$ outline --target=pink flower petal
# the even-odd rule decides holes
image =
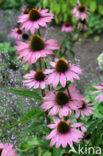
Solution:
[[[56,124],[49,124],[48,127],[52,129],[56,127]]]
[[[83,123],[75,123],[70,125],[72,126],[70,127],[79,127],[83,125]]]
[[[76,118],[78,119],[80,115],[80,111],[78,109],[76,112]]]
[[[61,72],[60,78],[60,82],[63,88],[64,87],[66,86],[66,78],[64,74],[62,73]]]
[[[52,115],[53,116],[57,114],[59,107],[58,106],[54,106],[50,111],[48,115]]]
[[[56,135],[56,129],[55,129],[45,138],[48,139],[49,139]]]
[[[39,86],[39,82],[36,82],[34,86],[34,89],[37,89]]]
[[[59,82],[59,74],[57,72],[55,78],[53,81],[53,87],[56,88]]]
[[[54,122],[57,124],[60,120],[59,118],[55,117],[53,117]]]
[[[74,81],[70,71],[66,71],[68,72],[65,72],[67,79],[72,82]]]
[[[40,82],[41,89],[44,89],[45,87],[45,82],[43,81]]]
[[[79,74],[83,73],[82,72],[82,69],[74,65],[72,65],[68,68],[71,70]]]

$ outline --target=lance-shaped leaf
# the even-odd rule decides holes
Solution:
[[[14,126],[20,123],[24,123],[29,121],[35,118],[36,117],[40,116],[44,114],[44,111],[42,109],[36,108],[32,110],[27,113],[18,121],[14,124]]]
[[[49,148],[49,145],[47,141],[39,138],[36,136],[32,136],[34,137],[28,137],[24,140],[25,141],[21,143],[19,150],[23,152],[25,152],[31,149],[32,148],[40,146],[39,147],[47,148],[45,149]]]
[[[23,90],[9,89],[4,89],[8,92],[14,93],[14,94],[28,97],[36,99],[41,99],[41,96],[36,92],[27,90]]]

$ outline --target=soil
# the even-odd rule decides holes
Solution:
[[[100,82],[102,77],[103,79],[103,72],[101,71],[100,70],[98,65],[97,58],[99,55],[99,54],[103,52],[103,39],[101,35],[101,39],[98,42],[94,41],[94,37],[92,35],[92,37],[85,39],[84,40],[84,41],[76,43],[74,47],[74,50],[76,54],[76,56],[80,61],[80,67],[83,68],[83,73],[81,77],[81,81],[79,82],[80,88],[84,89],[86,87],[91,86],[89,85],[97,80],[100,80]]]

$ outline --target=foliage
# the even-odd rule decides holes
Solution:
[[[27,6],[29,8],[33,8],[33,7],[37,8],[41,6],[42,0],[37,1],[39,0],[24,0],[24,2]]]
[[[14,124],[16,125],[20,123],[24,123],[33,119],[36,117],[37,117],[44,114],[44,112],[40,109],[36,108],[32,110],[23,116],[20,120],[21,121],[18,121]]]
[[[0,7],[1,9],[14,8],[19,8],[22,4],[24,1],[25,0],[21,0],[15,1],[17,0],[10,0],[12,1],[6,0],[7,1],[3,0],[1,4],[0,3]]]
[[[37,7],[40,6],[40,2],[42,1],[34,0],[5,0],[7,1],[3,0],[2,0],[0,6],[1,9],[6,9],[11,8],[16,9],[20,8],[23,4],[26,4],[29,8],[33,6]]]
[[[83,2],[86,6],[90,8],[90,10],[92,13],[96,12],[100,14],[101,15],[103,15],[103,1],[101,0],[90,0],[92,1],[88,0],[85,1],[83,0],[80,1]]]
[[[43,0],[43,3],[42,1],[44,8],[49,7],[51,12],[53,12],[55,15],[55,19],[56,23],[64,22],[68,20],[71,20],[71,14],[72,14],[71,12],[73,8],[77,3],[77,0],[68,0],[70,1],[64,0]],[[88,8],[89,7],[91,12],[94,13],[96,13],[94,12],[101,14],[99,15],[103,15],[103,1],[101,0],[85,0],[87,1],[81,0],[81,3],[85,4]],[[72,20],[73,21],[74,21],[73,17]]]
[[[72,10],[77,3],[77,0],[68,0],[70,1],[64,0],[45,0],[41,1],[33,0],[21,0],[15,1],[17,0],[11,0],[9,3],[9,0],[4,1],[2,0],[0,6],[0,8],[4,9],[11,8],[17,9],[19,8],[24,4],[26,4],[27,7],[30,8],[34,6],[38,8],[38,7],[43,6],[43,8],[49,8],[51,13],[52,11],[55,15],[55,17],[54,17],[57,24],[62,23],[60,22],[72,21],[74,25],[76,24],[76,20],[73,18],[72,14]],[[85,35],[86,36],[96,33],[101,33],[103,29],[103,21],[102,17],[103,13],[103,4],[102,0],[85,0],[87,1],[81,0],[81,3],[85,4],[90,10],[91,14],[88,21],[88,29]]]
[[[23,90],[9,89],[4,89],[7,91],[13,93],[17,95],[20,95],[33,98],[36,99],[41,99],[41,95],[40,97],[39,94],[36,92],[27,90]]]
[[[95,33],[95,34],[99,34],[103,32],[103,20],[100,15],[91,14],[88,20],[87,19],[88,28],[86,34],[87,36]]]
[[[30,150],[32,148],[39,146],[40,148],[40,146],[44,148],[48,149],[48,143],[44,141],[36,136],[32,136],[34,137],[30,137],[26,138],[24,142],[22,144],[21,142],[20,148],[23,152],[26,151]]]
[[[55,0],[50,1],[52,0],[45,0],[41,3],[43,3],[44,8],[49,7],[51,12],[53,12],[55,15],[55,17],[54,17],[57,24],[62,23],[60,22],[65,22],[69,20],[71,23],[71,20],[73,24],[76,25],[76,21],[73,17],[72,15],[72,11],[73,7],[77,4],[77,0],[70,0],[68,1],[64,0],[60,0],[58,4],[58,0],[54,1]],[[99,34],[102,32],[103,32],[103,21],[102,17],[103,13],[103,1],[101,0],[90,0],[92,1],[88,0],[84,1],[85,0],[81,0],[81,3],[85,4],[90,10],[90,15],[88,21],[87,20],[88,27],[87,31],[85,35],[86,36],[96,33]],[[94,39],[97,40],[97,38]]]
[[[49,130],[50,129],[46,128],[46,123],[44,123],[44,118],[45,118],[42,113],[44,112],[42,111],[37,108],[33,109],[35,110],[32,110],[26,114],[18,121],[13,125],[15,126],[18,124],[22,123],[22,124],[29,121],[30,122],[30,126],[29,126],[25,129],[23,134],[20,135],[26,136],[26,135],[29,131],[30,135],[33,131],[35,135],[31,137],[25,137],[24,141],[20,144],[18,151],[20,153],[24,153],[31,150],[33,151],[33,148],[35,148],[35,152],[36,150],[39,156],[46,155],[46,154],[51,156],[51,149],[49,145],[48,146],[48,141],[44,140],[44,134],[46,134],[46,136],[49,132]],[[94,109],[95,107],[94,115],[92,115],[88,118],[89,117],[83,118],[85,119],[80,118],[80,122],[84,122],[87,129],[87,131],[85,135],[85,138],[91,134],[92,134],[89,139],[89,141],[88,148],[89,146],[98,147],[96,146],[100,147],[102,146],[103,128],[103,107],[103,103],[99,104],[98,101],[99,100],[95,101],[94,100],[96,96],[97,95],[91,95],[91,92],[96,90],[93,87],[98,81],[94,83],[89,87],[85,89],[85,99],[90,98],[91,103],[94,103]],[[53,148],[53,156],[58,156],[56,155],[64,156],[64,153],[68,153],[69,151],[68,147],[65,151],[64,149],[60,147],[59,149]],[[81,141],[80,145],[83,147],[83,143]],[[76,154],[74,153],[71,155],[75,156]],[[76,146],[75,145],[75,149],[78,150]],[[38,118],[38,121],[34,119]],[[85,145],[86,143],[86,138],[85,140]]]
[[[75,56],[75,51],[74,53],[73,48],[74,44],[78,41],[78,36],[75,36],[75,34],[73,39],[73,34],[71,32],[67,32],[66,35],[64,32],[59,34],[61,36],[62,35],[64,39],[63,40],[61,44],[60,49],[57,53],[59,53],[60,57],[65,57],[65,59],[68,55],[69,52],[70,54],[72,59],[74,60]]]
[[[74,5],[76,5],[76,0],[68,0],[70,1],[62,0],[57,1],[59,0],[43,0],[43,6],[44,8],[49,7],[51,12],[53,12],[55,15],[55,17],[54,17],[57,24],[61,22],[66,22],[67,20],[71,20],[71,14],[72,16],[71,10],[72,10]]]
[[[6,50],[9,54],[15,52],[16,50],[12,47],[10,43],[6,42],[7,43],[0,43],[0,52],[5,52]]]

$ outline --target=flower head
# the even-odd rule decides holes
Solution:
[[[77,109],[76,112],[76,118],[80,118],[78,117],[81,115],[83,119],[85,116],[89,116],[89,113],[93,114],[93,111],[91,111],[95,109],[94,108],[90,106],[94,105],[94,103],[87,103],[91,100],[90,99],[86,99],[85,102],[83,98],[82,100],[82,104],[81,108]]]
[[[26,80],[24,80],[23,83],[30,88],[34,88],[35,89],[39,87],[40,84],[41,89],[44,89],[46,84],[46,76],[43,72],[42,70],[37,70],[36,72],[34,71],[30,71],[30,73],[25,75],[24,78],[28,79]]]
[[[22,39],[25,41],[29,39],[29,35],[27,33],[23,33],[22,35]]]
[[[72,11],[72,12],[74,16],[77,20],[81,19],[82,20],[86,20],[88,18],[89,10],[90,9],[86,8],[86,6],[81,4],[78,5],[80,6],[75,6],[75,7]]]
[[[70,23],[68,22],[67,22],[63,24],[61,31],[70,32],[74,31],[73,30],[73,29]]]
[[[18,40],[22,39],[22,30],[19,28],[15,28],[13,29],[12,30],[10,36],[10,37],[15,39]]]
[[[18,40],[23,40],[21,39],[25,40],[28,40],[29,38],[28,34],[22,31],[21,28],[14,28],[16,29],[12,29],[10,36],[12,38]]]
[[[27,14],[29,14],[29,9],[26,9],[22,8],[22,12],[20,16]]]
[[[55,95],[52,91],[46,92],[45,98],[44,96],[43,100],[43,104],[41,106],[42,109],[44,109],[44,111],[50,110],[49,115],[52,115],[53,116],[57,114],[58,112],[61,119],[62,118],[64,117],[62,116],[70,116],[72,112],[72,110],[76,110],[81,107],[81,103],[82,104],[80,100],[83,96],[79,94],[78,95],[78,90],[75,91],[75,85],[71,85],[68,89],[69,93],[69,95],[67,91],[60,91],[56,92],[56,93]]]
[[[19,18],[18,22],[22,24],[21,28],[24,29],[26,30],[24,31],[26,31],[30,30],[33,35],[35,30],[35,29],[39,29],[39,26],[46,27],[47,27],[47,24],[45,23],[51,22],[52,17],[53,19],[53,14],[51,13],[47,13],[48,9],[43,10],[39,9],[41,8],[37,9],[34,8],[32,9],[28,11],[27,10],[25,15],[23,12],[23,14],[19,16]]]
[[[46,74],[51,74],[49,75],[48,75],[47,80],[48,78],[48,84],[53,84],[53,87],[56,88],[59,82],[59,80],[63,88],[64,87],[66,86],[66,79],[70,81],[71,82],[75,81],[74,80],[74,78],[78,80],[80,80],[79,76],[77,75],[82,73],[82,69],[74,65],[69,65],[69,63],[67,62],[68,61],[62,58],[58,59],[55,59],[55,62],[50,62],[50,65],[55,69],[46,69],[45,72]]]
[[[5,145],[1,143],[0,144],[0,156],[17,156],[15,153],[15,149],[13,149],[13,145],[11,144],[6,143]]]
[[[92,86],[96,89],[98,89],[98,90],[91,93],[91,94],[100,93],[95,99],[95,100],[99,99],[100,104],[103,100],[103,83],[98,83],[97,86]]]
[[[78,123],[70,124],[71,119],[67,120],[68,121],[62,120],[58,119],[60,118],[54,117],[53,119],[55,123],[56,124],[52,124],[48,125],[49,128],[54,129],[46,138],[47,139],[51,139],[50,146],[53,146],[56,142],[56,148],[59,148],[60,145],[62,145],[64,149],[67,145],[68,143],[71,146],[73,146],[73,142],[79,143],[80,141],[79,139],[83,138],[83,133],[78,129],[76,128],[79,127],[80,127],[84,124],[82,123]]]
[[[84,31],[87,30],[87,24],[86,20],[80,20],[78,24],[78,28],[80,31]]]
[[[17,46],[14,47],[18,50],[17,54],[19,54],[19,55],[18,59],[19,58],[23,57],[23,63],[27,61],[28,61],[29,65],[30,65],[36,62],[40,57],[45,58],[47,54],[51,55],[54,53],[51,50],[59,49],[59,45],[56,44],[57,40],[53,39],[48,40],[46,41],[41,37],[38,35],[33,35],[30,40],[30,41],[25,43],[20,41],[17,41]]]

